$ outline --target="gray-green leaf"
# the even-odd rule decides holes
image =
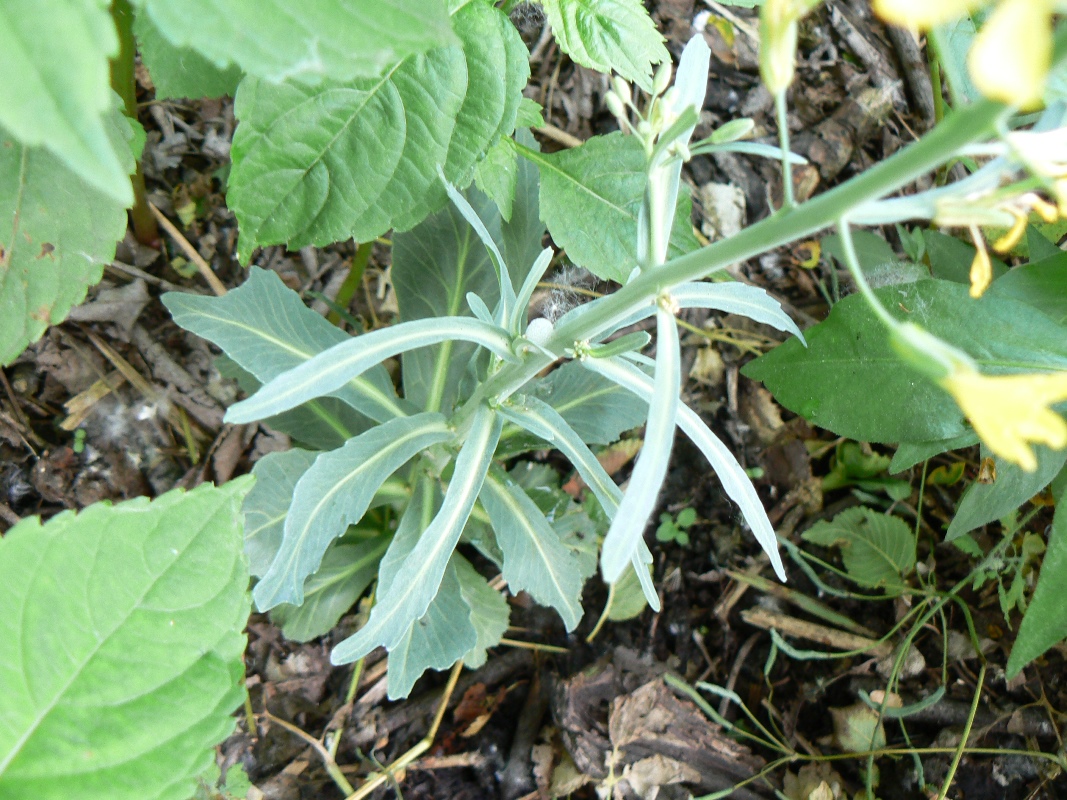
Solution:
[[[219,488],[204,485],[188,493],[177,489],[151,501],[143,497],[114,506],[96,504],[76,515],[66,511],[43,525],[36,517],[21,522],[0,541],[0,683],[0,797],[48,800],[186,800],[194,791],[197,776],[214,763],[213,747],[234,729],[231,714],[243,697],[245,626],[249,611],[248,574],[241,548],[240,503],[252,480],[244,477]]]
[[[245,551],[248,556],[250,571],[253,576],[263,576],[276,556],[283,537],[285,519],[292,501],[293,492],[300,477],[311,467],[319,453],[302,449],[294,448],[287,451],[269,453],[257,461],[251,473],[256,477],[256,483],[245,499],[243,507],[245,526]]]

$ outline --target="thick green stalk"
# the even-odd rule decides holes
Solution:
[[[961,147],[987,137],[1005,112],[1003,104],[984,101],[951,116],[920,140],[844,184],[794,208],[784,209],[732,236],[643,273],[618,291],[600,300],[584,314],[557,328],[545,344],[548,350],[558,352],[597,335],[611,320],[650,305],[659,294],[683,282],[701,279],[712,273],[824,229],[861,204],[887,196],[935,169],[958,152]],[[519,389],[553,361],[543,353],[533,352],[521,364],[507,365],[482,386],[472,399],[470,408],[485,398],[505,398]]]
[[[134,71],[136,47],[132,29],[134,13],[128,0],[114,0],[111,11],[120,41],[120,51],[110,63],[111,86],[123,99],[125,114],[133,120],[137,120],[137,109]],[[134,204],[131,210],[131,218],[135,236],[142,244],[154,244],[159,238],[157,223],[147,204],[145,183],[139,157],[132,180],[134,195]]]

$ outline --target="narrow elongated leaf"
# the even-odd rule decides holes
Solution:
[[[276,273],[253,266],[245,283],[220,298],[176,292],[165,293],[161,299],[178,325],[218,345],[228,356],[263,383],[268,383],[282,374],[306,363],[317,355],[336,345],[351,341],[351,337],[304,305],[297,294],[284,285]],[[397,398],[389,377],[382,367],[352,377],[325,393],[338,398],[379,423],[408,413]],[[321,404],[310,403],[309,410],[342,434],[352,435],[344,419]]]
[[[612,584],[619,578],[636,551],[649,517],[652,513],[668,467],[675,431],[681,380],[679,339],[674,317],[669,311],[657,308],[657,340],[656,373],[646,426],[645,441],[631,475],[630,486],[619,505],[618,511],[610,526],[602,547],[601,568],[605,581]]]
[[[836,546],[841,549],[844,566],[850,578],[863,587],[882,588],[890,595],[900,594],[904,587],[904,578],[914,569],[916,540],[913,532],[903,520],[865,507],[854,507],[839,514],[831,521],[819,521],[801,536],[806,541],[829,547]]]
[[[317,571],[306,579],[304,586],[304,602],[298,606],[283,604],[274,608],[271,613],[271,620],[281,627],[285,637],[293,641],[305,642],[329,632],[371,584],[377,574],[378,564],[389,543],[387,535],[356,543],[336,542],[328,548]]]
[[[423,616],[412,623],[400,641],[389,650],[388,667],[388,697],[394,700],[406,697],[420,676],[428,669],[447,669],[478,643],[478,635],[470,619],[470,608],[463,598],[461,581],[458,577],[455,565],[450,561],[445,570],[437,592]]]
[[[423,616],[437,592],[447,563],[459,539],[482,485],[500,435],[501,421],[498,415],[483,405],[475,413],[465,441],[455,462],[454,473],[439,511],[400,566],[388,588],[381,592],[366,625],[335,648],[330,658],[336,664],[348,663],[361,657],[378,645],[383,645],[390,650],[400,642],[413,622]]]
[[[282,541],[285,521],[296,485],[300,478],[313,464],[319,453],[297,448],[286,451],[269,453],[257,461],[251,473],[256,477],[256,483],[245,499],[243,507],[245,527],[245,551],[248,557],[251,575],[258,577],[264,575],[274,560]]]
[[[1063,492],[1058,498],[1047,550],[1043,558],[1038,583],[1024,617],[1006,667],[1008,677],[1014,677],[1030,662],[1067,637],[1067,593],[1063,590],[1067,581],[1067,492]]]
[[[115,105],[109,79],[109,59],[118,53],[119,41],[106,4],[93,0],[9,0],[0,7],[0,122],[24,147],[46,147],[57,160],[92,189],[108,198],[107,204],[127,207],[134,201],[128,174],[129,152],[109,133],[106,119]],[[14,195],[14,183],[3,181],[4,193]]]
[[[186,800],[194,791],[196,777],[214,762],[213,747],[234,729],[232,713],[243,697],[243,628],[248,618],[247,571],[241,548],[240,503],[252,480],[244,477],[219,488],[204,485],[188,493],[176,489],[152,501],[140,498],[113,506],[98,503],[76,515],[66,511],[44,524],[34,517],[15,526],[0,542],[0,686],[0,796],[6,800],[70,800]]]
[[[453,339],[469,341],[483,346],[503,358],[515,360],[510,348],[510,339],[503,330],[474,319],[458,317],[449,317],[408,322],[347,339],[265,384],[255,395],[231,407],[225,417],[227,422],[251,422],[288,410],[317,397],[330,394],[382,361],[404,351]]]
[[[50,326],[64,320],[71,308],[84,300],[88,287],[100,281],[104,265],[113,259],[117,240],[123,236],[127,223],[125,205],[70,170],[58,156],[42,146],[32,147],[20,143],[0,127],[0,320],[0,365],[7,365]],[[134,164],[130,143],[133,131],[116,107],[110,108],[100,123],[116,153],[121,153],[121,168],[132,171]],[[1,65],[0,107],[4,106],[3,91],[18,80]],[[64,73],[71,65],[62,61]],[[5,4],[0,19],[10,7]]]
[[[1067,450],[1054,450],[1039,444],[1035,449],[1038,467],[1032,472],[1026,472],[1019,467],[998,457],[995,458],[996,478],[992,483],[974,483],[969,486],[958,503],[956,512],[946,534],[946,541],[951,541],[983,525],[1001,518],[1041,492],[1060,471],[1067,460]],[[982,456],[991,455],[983,448]]]
[[[738,461],[693,410],[681,402],[678,411],[677,424],[709,461],[727,494],[739,507],[745,520],[761,547],[768,555],[777,575],[783,582],[787,578],[778,548],[776,535],[753,485]],[[602,375],[647,401],[652,397],[653,379],[636,367],[617,359],[586,359],[581,366]]]
[[[502,593],[492,588],[483,576],[464,558],[456,552],[451,559],[460,580],[461,592],[464,600],[470,608],[470,620],[477,633],[476,643],[463,657],[465,665],[472,669],[477,669],[486,662],[488,649],[497,645],[507,630],[510,614],[509,606]]]
[[[280,0],[134,0],[134,5],[146,12],[163,34],[176,45],[195,48],[216,65],[238,64],[244,71],[276,82],[293,77],[313,84],[325,78],[340,80],[378,75],[385,66],[408,55],[455,42],[443,0],[306,0],[295,6]]]
[[[622,492],[603,468],[596,457],[556,410],[536,397],[526,397],[521,402],[500,406],[499,411],[505,418],[546,441],[565,455],[602,505],[609,519],[613,518],[622,498]]]
[[[540,603],[555,608],[569,631],[576,627],[582,616],[581,595],[583,581],[575,561],[541,511],[524,491],[501,470],[492,468],[483,485],[480,500],[489,516],[503,556],[503,575],[513,592],[526,591]]]
[[[239,258],[245,263],[256,246],[284,242],[291,248],[312,244],[322,245],[347,238],[369,242],[389,229],[406,230],[445,205],[446,195],[436,172],[442,164],[446,178],[462,188],[470,182],[475,164],[501,135],[510,132],[529,72],[527,52],[514,26],[501,11],[483,2],[465,3],[455,14],[455,27],[463,46],[440,47],[390,64],[379,77],[327,83],[313,87],[292,81],[278,83],[246,77],[237,94],[235,112],[240,122],[234,138],[228,201],[240,221]]]
[[[877,319],[865,300],[857,293],[837,303],[825,321],[807,330],[808,348],[791,339],[743,368],[744,375],[764,382],[782,405],[812,422],[854,440],[877,442],[921,441],[951,439],[970,431],[951,396],[903,362],[891,348],[883,323]],[[984,372],[991,374],[1067,369],[1067,329],[1020,301],[988,294],[977,300],[970,298],[967,285],[933,279],[874,290],[891,314],[903,321],[911,321],[972,356]]]
[[[134,30],[143,64],[148,68],[155,91],[155,99],[215,97],[234,94],[242,75],[241,69],[235,65],[221,68],[192,47],[177,47],[158,30],[147,13],[136,14],[134,22]]]
[[[266,610],[282,603],[301,604],[305,578],[317,570],[328,544],[343,534],[349,525],[359,521],[367,510],[377,490],[390,475],[425,448],[448,440],[452,434],[441,415],[427,413],[389,421],[354,438],[337,450],[321,454],[297,482],[284,527],[284,535],[276,557],[253,592],[258,609]]]
[[[636,138],[613,133],[591,138],[580,146],[556,153],[543,155],[524,148],[519,151],[539,167],[541,178],[540,198],[541,215],[554,239],[574,261],[604,279],[624,283],[637,264],[638,216],[647,181],[645,151]],[[667,258],[675,258],[699,246],[692,234],[691,200],[687,191],[679,195]]]
[[[544,0],[544,8],[560,48],[577,63],[603,73],[616,72],[627,80],[636,83],[648,93],[651,89],[652,66],[670,59],[661,35],[640,0]]]
[[[429,217],[409,232],[395,234],[391,275],[401,318],[405,322],[416,320],[470,315],[465,295],[472,291],[491,307],[499,300],[499,289],[493,265],[485,248],[480,245],[474,232],[454,206],[450,206]],[[456,398],[460,381],[476,348],[473,344],[456,341],[446,341],[438,345],[409,351],[403,355],[404,396],[417,406],[431,410],[450,409]],[[468,197],[480,216],[499,231],[499,219],[490,201],[478,192],[468,189]]]

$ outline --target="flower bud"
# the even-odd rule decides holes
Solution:
[[[672,72],[672,65],[670,61],[665,61],[657,67],[653,80],[653,88],[652,92],[653,96],[658,96],[662,94],[670,83]]]
[[[762,9],[760,20],[760,71],[762,80],[772,94],[777,95],[787,90],[793,81],[795,56],[798,34],[797,20],[799,16],[792,0],[767,0]]]
[[[632,95],[629,83],[618,76],[612,77],[612,87],[614,91],[625,105],[630,105],[632,102]]]
[[[614,117],[620,121],[620,126],[626,118],[626,109],[622,100],[614,91],[609,91],[605,96],[605,104]]]

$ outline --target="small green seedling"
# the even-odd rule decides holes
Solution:
[[[657,541],[665,543],[673,541],[684,547],[689,545],[690,539],[687,529],[691,527],[697,520],[697,513],[692,507],[687,507],[678,512],[677,516],[673,517],[668,512],[660,515],[660,524],[657,529],[656,534]]]

